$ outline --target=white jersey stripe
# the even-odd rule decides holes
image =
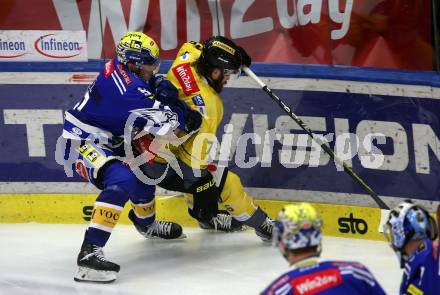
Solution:
[[[371,279],[374,279],[373,275],[368,272],[368,271],[355,267],[351,266],[343,266],[338,268],[342,271],[346,270],[350,270],[354,272],[358,273],[367,277]]]
[[[275,291],[275,295],[285,295],[289,293],[291,289],[290,283],[289,285],[288,283],[279,288]]]
[[[90,134],[100,134],[100,138],[104,138],[105,137],[109,139],[113,138],[114,136],[113,134],[109,132],[94,126],[84,123],[68,112],[65,112],[65,120],[68,121],[77,127],[86,132]]]
[[[123,83],[121,78],[120,77],[115,70],[112,74],[114,74],[117,79],[119,80],[120,84],[121,88],[122,86],[123,92],[126,92],[126,89],[124,83]]]
[[[375,281],[370,279],[369,277],[366,277],[362,275],[357,273],[350,270],[343,270],[345,271],[341,271],[342,276],[343,275],[347,275],[347,274],[351,275],[356,278],[360,280],[364,281],[370,285],[370,286],[374,286],[375,285]]]
[[[117,79],[115,77],[113,72],[111,75],[111,76],[115,83],[121,94],[122,96],[123,94],[123,92],[119,84],[118,83]]]

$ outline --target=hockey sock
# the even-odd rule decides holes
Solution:
[[[147,226],[153,223],[155,219],[155,202],[154,198],[151,202],[147,203],[140,203],[136,204],[132,202],[132,207],[135,214],[136,220],[141,224]]]

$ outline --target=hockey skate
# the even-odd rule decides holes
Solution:
[[[203,229],[210,229],[218,231],[231,232],[239,231],[244,230],[244,225],[239,221],[234,218],[226,211],[219,211],[219,212],[216,217],[213,217],[210,222],[198,221],[199,222],[199,226]]]
[[[130,209],[128,216],[134,225],[136,229],[140,234],[146,238],[153,239],[158,238],[170,240],[168,239],[181,239],[186,238],[186,235],[182,233],[182,228],[179,224],[172,222],[155,220],[151,225],[147,226],[140,224],[136,219],[134,211]]]
[[[73,279],[78,282],[87,282],[110,283],[116,279],[116,274],[120,269],[119,265],[109,261],[105,257],[102,248],[84,241],[79,254],[77,260],[78,269]]]
[[[266,218],[262,224],[256,228],[255,227],[255,232],[264,242],[268,242],[272,240],[272,235],[274,224],[272,219],[268,217],[266,217]]]

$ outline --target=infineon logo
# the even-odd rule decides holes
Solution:
[[[25,55],[27,52],[26,44],[23,40],[17,39],[4,39],[0,38],[0,58],[16,58]]]
[[[59,62],[67,60],[72,61],[87,61],[87,43],[85,31],[49,30],[51,31],[33,30],[0,30],[0,60],[8,62],[23,61],[42,61]]]
[[[83,49],[79,42],[69,40],[65,38],[60,37],[55,34],[47,34],[42,36],[35,40],[34,45],[37,52],[44,56],[52,58],[61,59],[74,57],[80,55]]]

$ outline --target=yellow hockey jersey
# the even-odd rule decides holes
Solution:
[[[195,62],[200,55],[203,45],[195,42],[186,42],[180,49],[175,60],[167,74],[167,77],[174,86],[178,89],[179,97],[182,100],[193,109],[199,111],[202,115],[202,123],[199,131],[193,135],[181,145],[172,150],[176,157],[181,160],[186,164],[194,168],[205,168],[207,164],[207,157],[210,150],[215,139],[217,129],[223,117],[223,104],[220,97],[216,91],[211,88],[205,78],[198,74],[195,67]]]

